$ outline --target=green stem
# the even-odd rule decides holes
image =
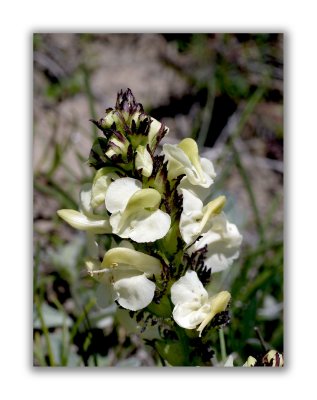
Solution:
[[[180,327],[176,326],[176,332],[179,339],[180,344],[181,344],[183,356],[184,356],[184,366],[189,366],[191,365],[188,357],[188,346],[189,348],[188,338],[186,335],[185,330],[184,332],[183,328],[178,328]]]
[[[268,347],[265,342],[260,332],[258,327],[254,327],[254,330],[261,344],[263,351],[266,352],[268,351]]]
[[[224,333],[223,329],[219,329],[219,336],[220,344],[221,356],[223,363],[225,362],[227,358],[226,347],[225,342]]]

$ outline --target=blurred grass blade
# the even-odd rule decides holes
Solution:
[[[87,98],[90,114],[93,120],[97,120],[97,114],[95,110],[94,102],[94,98],[91,87],[90,82],[90,74],[88,68],[86,64],[82,64],[81,68],[83,73],[84,83],[84,87],[87,97]],[[91,124],[92,130],[92,137],[94,141],[97,138],[98,134],[97,135],[98,130],[94,124]]]
[[[34,336],[33,352],[34,356],[34,362],[37,361],[40,367],[41,366],[47,366],[47,364],[45,360],[45,356],[43,352],[43,347],[40,333],[38,332],[36,332]]]
[[[54,198],[59,201],[61,209],[63,207],[73,209],[77,209],[78,206],[76,202],[72,199],[70,195],[66,192],[55,182],[52,179],[48,180],[46,184],[41,183],[38,179],[34,179],[34,188],[38,190],[40,192],[53,197]]]
[[[95,298],[91,298],[88,303],[89,304],[86,304],[82,312],[79,316],[77,320],[73,326],[71,331],[70,334],[70,340],[72,343],[75,336],[78,331],[80,326],[85,319],[88,313],[91,309],[96,303],[96,302]]]
[[[50,367],[51,366],[55,366],[55,361],[51,345],[49,332],[44,320],[41,307],[40,301],[38,297],[35,298],[35,303],[38,316],[40,321],[46,344],[49,362]]]
[[[54,153],[52,163],[47,173],[46,174],[48,179],[49,179],[53,176],[55,172],[61,164],[62,156],[63,153],[62,152],[61,146],[59,143],[55,143],[54,149]]]
[[[205,143],[208,135],[209,129],[213,114],[213,110],[215,97],[215,80],[214,76],[212,76],[209,81],[207,87],[208,91],[208,95],[206,104],[204,110],[202,111],[201,126],[201,127],[196,139],[198,146],[200,147],[204,146]]]
[[[233,153],[236,166],[244,184],[246,191],[249,197],[250,204],[254,215],[254,218],[258,234],[260,239],[260,243],[265,242],[265,232],[260,215],[257,204],[256,198],[253,190],[252,185],[245,167],[244,166],[241,158],[238,151],[236,149],[233,142],[231,144],[231,149]]]

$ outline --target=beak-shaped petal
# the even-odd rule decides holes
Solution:
[[[136,270],[140,272],[148,274],[149,276],[161,273],[161,262],[156,258],[138,251],[128,248],[118,247],[111,249],[106,253],[102,262],[102,268],[113,268],[117,270]]]
[[[112,229],[110,225],[109,220],[102,216],[87,216],[75,210],[69,209],[62,209],[57,211],[57,214],[70,225],[74,228],[80,230],[86,231],[97,234],[104,234],[111,233]]]
[[[200,325],[197,330],[199,332],[199,336],[201,336],[202,331],[206,326],[215,316],[217,314],[221,312],[226,310],[229,304],[231,297],[230,293],[226,291],[221,291],[223,292],[220,292],[216,295],[212,297],[209,301],[210,306],[210,310],[208,314],[205,319],[204,319]]]

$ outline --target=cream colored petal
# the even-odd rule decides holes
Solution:
[[[115,180],[119,178],[118,174],[113,171],[115,170],[111,167],[105,167],[98,170],[94,178],[92,187],[91,196],[91,201],[92,207],[96,208],[105,202],[105,198],[106,192],[110,184]]]
[[[92,186],[90,183],[86,183],[88,184],[83,185],[80,191],[79,198],[79,210],[83,212],[83,213],[87,215],[91,215],[94,213],[93,212],[91,204],[91,190]]]
[[[115,270],[135,269],[135,270],[146,273],[149,275],[158,274],[161,272],[161,262],[156,258],[141,252],[128,248],[116,247],[118,248],[113,248],[107,251],[101,264],[102,268],[112,268]]]
[[[247,360],[243,365],[243,367],[254,367],[256,365],[257,361],[254,357],[250,356],[249,356]]]
[[[108,218],[97,216],[92,216],[88,217],[85,215],[75,210],[67,209],[57,210],[57,214],[70,225],[74,228],[79,230],[88,231],[92,233],[98,234],[102,234],[111,233],[112,231]]]
[[[224,270],[232,265],[233,261],[238,258],[242,241],[242,237],[235,225],[228,222],[223,212],[219,215],[214,217],[210,230],[202,235],[202,237],[197,241],[187,250],[190,254],[195,251],[207,246],[207,251],[205,261],[204,261],[207,266],[212,269],[212,273]]]
[[[200,159],[199,152],[197,144],[194,140],[190,138],[186,138],[179,143],[178,147],[181,148],[189,159],[191,164],[189,167],[185,167],[185,172],[189,180],[193,184],[198,184],[205,187],[209,187],[211,183],[207,178],[208,177],[203,171]]]
[[[142,183],[135,179],[127,177],[123,178],[119,178],[110,184],[106,193],[105,200],[106,207],[108,211],[112,213],[118,212],[124,210],[131,196],[136,192],[142,188]]]
[[[173,318],[178,325],[186,329],[194,329],[205,319],[209,309],[208,305],[201,306],[199,307],[197,303],[193,303],[187,302],[188,303],[177,304],[173,311]]]
[[[149,210],[154,211],[159,207],[161,200],[161,194],[156,190],[152,188],[142,189],[137,191],[130,197],[128,202],[126,205],[125,209],[122,213],[122,215],[126,214],[127,217],[138,211],[145,209]]]
[[[185,189],[189,191],[196,196],[202,201],[203,201],[209,196],[211,192],[211,188],[209,187],[205,187],[195,184],[194,186],[189,180],[186,175],[181,181],[177,189],[179,193],[181,189]]]
[[[112,214],[110,218],[110,223],[113,229],[113,232],[122,238],[130,238],[139,243],[152,242],[165,236],[170,227],[170,216],[166,213],[157,209],[161,200],[161,196],[159,192],[154,189],[149,188],[137,191],[131,196],[124,211]]]
[[[129,237],[133,240],[138,243],[144,243],[153,242],[162,238],[166,235],[170,228],[171,220],[170,216],[166,213],[160,210],[152,212],[144,210],[134,216],[134,218],[129,229]]]
[[[199,229],[200,233],[205,233],[214,223],[214,218],[220,214],[225,205],[226,201],[226,197],[222,195],[223,196],[219,196],[208,203],[203,209],[203,217],[200,222],[200,227]]]
[[[197,212],[201,215],[202,215],[203,204],[201,200],[196,196],[187,190],[183,189],[182,188],[181,192],[183,196],[183,213],[188,216],[191,216]]]
[[[203,205],[200,199],[189,191],[182,188],[181,192],[183,196],[183,210],[181,214],[179,227],[181,235],[186,244],[191,244],[199,235],[200,221],[203,216],[202,211]]]
[[[114,235],[115,234],[119,236],[124,239],[128,239],[129,238],[130,228],[129,230],[129,225],[125,225],[127,224],[122,225],[122,214],[119,212],[112,214],[109,219]],[[129,222],[128,220],[127,223]]]
[[[192,138],[185,138],[177,145],[173,145],[167,144],[163,146],[163,152],[165,155],[165,159],[168,160],[168,175],[169,179],[173,179],[182,174],[186,174],[186,179],[188,183],[183,182],[182,187],[185,188],[191,189],[190,185],[203,187],[205,189],[211,186],[216,175],[214,169],[213,164],[205,158],[200,158],[197,144]],[[209,194],[209,191],[205,191],[204,198]]]
[[[191,169],[192,165],[189,158],[188,157],[185,153],[179,146],[170,144],[164,144],[163,146],[163,150],[165,157],[168,161],[173,160],[177,161],[180,164],[185,168],[186,167]]]
[[[141,170],[142,175],[146,177],[150,177],[152,173],[153,169],[153,161],[151,156],[145,146],[140,145],[136,150],[135,166],[138,171]]]
[[[150,129],[148,135],[148,143],[152,151],[154,147],[155,147],[157,142],[156,137],[158,133],[161,128],[162,124],[160,122],[153,118],[151,118],[151,122]],[[170,129],[166,127],[164,128],[168,130],[167,131],[166,135],[168,134],[169,130]]]
[[[117,298],[119,304],[123,307],[130,310],[134,311],[142,309],[149,305],[153,299],[155,291],[155,284],[147,278],[145,274],[140,274],[136,272],[131,271],[129,274],[125,273],[121,278],[115,275],[115,281],[113,285],[114,290],[118,297]]]
[[[211,185],[213,182],[217,175],[215,171],[213,163],[209,160],[203,157],[201,157],[200,160],[203,172],[204,172],[207,177],[211,180]]]
[[[208,300],[208,302],[210,306],[210,310],[200,325],[197,330],[199,333],[200,337],[203,330],[215,316],[216,315],[221,312],[226,310],[230,301],[231,297],[230,293],[226,291],[222,291]]]
[[[190,270],[185,273],[186,274],[173,284],[171,288],[171,300],[174,305],[188,303],[194,303],[198,305],[198,308],[207,302],[208,298],[208,294],[198,277],[196,272]]]
[[[193,164],[192,170],[185,170],[189,183],[195,186],[199,186],[206,189],[210,188],[214,181],[215,176],[216,176],[212,162],[204,158],[203,158],[196,162],[196,168]],[[206,191],[206,193],[210,193],[210,191]]]
[[[191,163],[189,159],[182,149],[180,149],[177,145],[165,144],[163,146],[163,153],[165,158],[168,162],[167,169],[168,167],[168,175],[169,179],[173,179],[180,175],[185,174],[185,168],[192,169]]]
[[[182,237],[186,244],[192,244],[201,234],[205,233],[212,223],[213,217],[220,213],[225,203],[225,196],[220,196],[210,202],[204,207],[200,199],[189,191],[181,188],[181,192],[183,196],[183,210],[180,219],[180,230]]]

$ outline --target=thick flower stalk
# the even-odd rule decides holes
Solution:
[[[58,215],[74,228],[86,232],[89,245],[86,263],[87,273],[99,283],[96,293],[101,305],[106,306],[114,302],[120,307],[136,313],[146,313],[147,318],[159,319],[162,326],[160,340],[154,340],[152,345],[168,365],[212,365],[212,354],[208,337],[209,330],[228,324],[231,295],[227,290],[209,294],[207,285],[213,274],[230,267],[239,255],[242,237],[235,225],[228,221],[225,211],[226,196],[219,196],[206,203],[206,198],[212,194],[212,188],[216,175],[212,162],[200,156],[196,142],[188,137],[176,145],[165,144],[159,148],[161,141],[168,132],[168,128],[145,113],[142,105],[136,102],[130,89],[119,93],[115,107],[106,110],[105,116],[94,123],[103,133],[94,141],[88,160],[89,165],[95,169],[91,184],[85,185],[81,192],[78,210],[59,210]],[[111,235],[111,249],[103,249],[103,235]],[[142,314],[138,314],[138,321],[142,320]]]

